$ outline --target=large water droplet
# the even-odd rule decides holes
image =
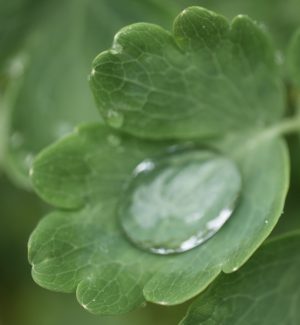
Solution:
[[[206,241],[220,229],[233,213],[241,190],[241,177],[239,171],[233,161],[217,153],[208,150],[188,149],[179,149],[154,159],[146,159],[137,166],[129,183],[119,207],[119,214],[122,226],[129,239],[139,247],[158,254],[169,254],[187,251]]]
[[[110,110],[107,115],[107,120],[109,125],[114,128],[120,128],[122,125],[124,121],[124,117],[122,113],[112,110]]]

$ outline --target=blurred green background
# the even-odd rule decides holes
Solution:
[[[33,157],[44,147],[71,130],[75,125],[98,117],[88,86],[87,77],[93,56],[110,46],[114,34],[123,26],[133,22],[144,21],[158,23],[171,30],[173,18],[187,5],[200,5],[219,12],[230,18],[239,13],[247,14],[263,24],[272,34],[278,50],[278,57],[284,61],[286,45],[295,29],[300,26],[300,0],[245,0],[206,0],[202,1],[176,0],[0,0],[0,325],[9,325],[116,324],[161,325],[176,324],[183,317],[188,304],[175,307],[165,307],[149,305],[125,316],[111,317],[101,317],[90,315],[77,304],[75,296],[50,292],[39,287],[32,281],[27,256],[27,244],[28,238],[38,221],[49,208],[31,191],[28,172]],[[299,227],[300,159],[300,148],[299,137],[293,136],[288,139],[292,154],[292,176],[291,187],[284,213],[273,234],[285,232]],[[294,108],[288,106],[287,113],[292,112]]]

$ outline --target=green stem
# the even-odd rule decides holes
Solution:
[[[231,152],[232,156],[238,157],[243,155],[245,151],[250,150],[254,145],[254,147],[259,143],[278,137],[288,134],[293,133],[300,132],[300,115],[291,117],[282,120],[276,124],[259,132],[255,135],[245,140],[242,145],[238,145],[234,147],[233,151]]]
[[[271,134],[269,135],[284,135],[292,133],[299,132],[300,134],[300,114],[299,116],[295,116],[291,118],[287,118],[283,120],[277,124],[268,129],[267,132]]]

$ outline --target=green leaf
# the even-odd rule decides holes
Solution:
[[[35,161],[32,170],[32,179],[35,189],[43,199],[61,209],[53,212],[42,220],[30,238],[29,247],[29,259],[32,266],[33,279],[42,286],[55,291],[70,292],[76,291],[78,300],[85,308],[94,313],[107,314],[123,313],[143,304],[145,300],[161,304],[171,305],[181,303],[198,294],[222,271],[231,272],[240,267],[250,256],[270,233],[281,214],[288,184],[288,160],[286,146],[281,139],[267,137],[264,132],[253,133],[236,138],[232,141],[215,143],[215,147],[235,161],[241,173],[243,181],[242,195],[238,206],[233,215],[220,231],[204,244],[183,254],[163,256],[148,253],[132,245],[126,238],[121,230],[117,216],[117,208],[125,186],[130,178],[133,170],[139,163],[147,158],[156,156],[173,142],[151,142],[128,136],[101,125],[83,127],[42,152]]]
[[[292,80],[295,84],[299,91],[300,85],[300,29],[298,29],[294,34],[291,40],[288,50],[288,63],[289,73]]]
[[[103,117],[111,126],[140,137],[153,139],[170,138],[182,139],[198,137],[204,138],[223,135],[229,132],[235,132],[251,127],[271,124],[281,117],[284,104],[282,86],[279,81],[274,52],[267,36],[255,23],[245,16],[238,16],[229,24],[225,18],[200,7],[192,7],[183,11],[174,22],[173,35],[158,26],[142,23],[125,27],[115,37],[112,49],[102,53],[94,60],[90,83],[100,111]]]
[[[300,256],[299,252],[300,242],[300,233],[296,232],[270,241],[261,248],[240,271],[229,275],[222,275],[198,298],[192,304],[186,316],[180,324],[185,325],[207,324],[212,325],[222,324],[224,325],[281,324],[297,324],[300,322],[299,303],[299,278]]]
[[[291,40],[288,48],[287,59],[289,76],[292,82],[292,85],[290,93],[290,97],[291,97],[290,101],[292,104],[295,111],[298,116],[299,126],[299,135],[300,133],[300,27],[294,34]],[[296,161],[295,175],[296,175],[299,185],[300,183],[300,170],[299,166],[300,156],[300,137],[296,140],[297,142],[293,144],[294,148],[293,153],[294,160]]]
[[[18,91],[10,95],[6,100],[11,115],[5,122],[9,127],[6,144],[5,155],[5,169],[19,185],[30,186],[28,171],[31,165],[33,157],[43,148],[72,130],[74,125],[88,121],[93,121],[100,118],[94,107],[94,102],[87,83],[87,77],[90,70],[90,62],[100,49],[107,47],[114,33],[125,24],[131,23],[138,19],[168,23],[168,17],[172,17],[173,13],[179,9],[180,5],[173,1],[168,1],[163,5],[151,0],[141,2],[137,0],[113,0],[97,1],[93,0],[83,1],[64,0],[48,2],[44,9],[38,11],[39,17],[35,22],[31,32],[26,36],[27,40],[22,52],[22,57],[26,60],[15,59],[13,65],[21,66],[22,75],[18,76],[16,83],[21,84]]]
[[[0,46],[1,50],[0,55],[0,67],[1,73],[5,71],[5,65],[9,60],[10,56],[14,54],[22,44],[26,37],[26,33],[30,30],[33,22],[35,21],[37,12],[39,11],[45,1],[43,0],[14,0],[10,1],[0,1],[0,19],[1,23],[0,36]]]
[[[233,272],[244,263],[271,232],[281,214],[288,185],[288,156],[285,143],[271,130],[264,130],[265,126],[278,120],[283,112],[282,93],[273,59],[273,52],[264,34],[246,17],[237,17],[230,26],[224,18],[201,8],[190,8],[180,15],[175,24],[176,42],[173,36],[158,26],[145,24],[130,26],[117,35],[113,50],[100,55],[96,61],[104,64],[96,66],[91,83],[100,88],[114,89],[113,97],[103,91],[103,98],[118,104],[112,111],[109,107],[107,116],[112,126],[133,133],[159,137],[161,141],[143,140],[102,125],[86,126],[43,151],[34,162],[32,173],[33,186],[39,195],[47,202],[59,208],[42,220],[32,235],[29,244],[29,257],[35,281],[46,288],[66,292],[76,291],[79,302],[92,313],[115,314],[128,311],[148,301],[170,305],[182,303],[201,292],[221,272]],[[205,120],[214,132],[223,135],[225,131],[231,131],[232,135],[209,141],[201,142],[235,163],[241,174],[243,187],[239,204],[229,221],[206,243],[183,254],[161,256],[148,253],[130,243],[122,231],[118,216],[118,209],[134,170],[141,162],[161,155],[171,146],[185,144],[174,140],[162,141],[161,137],[170,137],[170,131],[181,131],[175,135],[183,138],[190,137],[194,131],[199,136],[213,135],[195,107],[184,105],[182,112],[193,110],[197,114],[191,118],[176,120],[171,102],[178,111],[179,99],[174,102],[174,92],[186,95],[186,100],[203,99]],[[146,123],[135,114],[135,101],[139,101],[139,94],[135,87],[148,80],[148,74],[144,67],[151,67],[156,71],[151,77],[166,100],[164,110],[155,112],[165,114],[164,121],[149,119]],[[181,78],[162,78],[161,73],[170,76],[165,70],[166,56],[171,63],[169,70],[189,72],[195,83],[190,82],[192,92],[183,93],[190,88],[178,88]],[[126,128],[128,117],[115,108],[126,104],[133,109],[130,124],[135,130]],[[213,58],[217,58],[228,75],[225,79],[219,75]],[[129,72],[133,72],[139,83],[127,85]],[[192,27],[199,25],[204,28],[195,33]],[[206,89],[205,98],[196,93],[197,86],[200,94]],[[130,66],[129,70],[119,68],[122,64]],[[200,142],[198,138],[191,143],[198,146]],[[98,80],[100,70],[103,74],[103,80]],[[225,95],[224,106],[219,100]],[[169,88],[170,92],[166,99],[165,92]],[[141,59],[144,66],[137,63]],[[236,88],[243,91],[236,93]]]

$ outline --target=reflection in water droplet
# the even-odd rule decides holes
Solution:
[[[137,166],[134,171],[134,176],[138,176],[139,174],[143,172],[148,172],[155,168],[155,163],[153,161],[149,160],[145,160]]]
[[[231,216],[236,205],[241,190],[241,176],[236,166],[231,160],[216,153],[207,150],[187,149],[169,150],[164,156],[153,159],[146,159],[137,166],[134,171],[119,207],[119,214],[122,226],[129,239],[139,247],[158,254],[169,254],[187,251],[201,244],[217,232]]]
[[[108,111],[107,120],[110,126],[114,128],[120,128],[122,125],[124,121],[124,117],[122,113],[112,110]]]

